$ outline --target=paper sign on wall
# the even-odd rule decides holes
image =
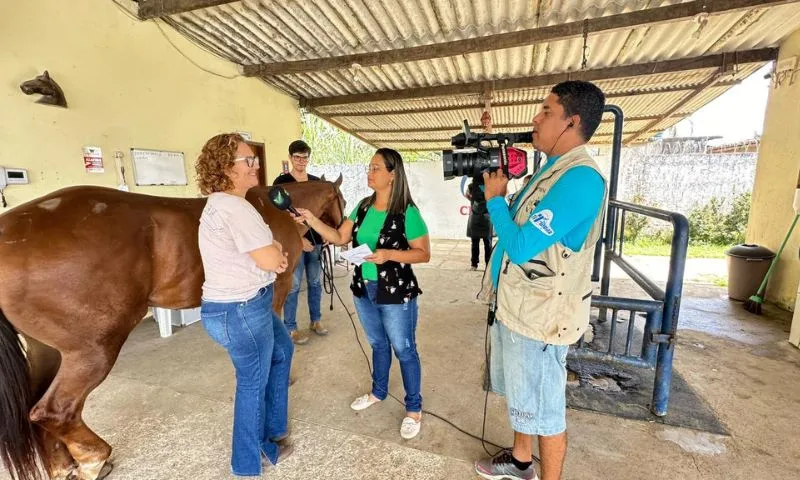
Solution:
[[[100,147],[88,146],[83,148],[83,153],[84,165],[87,173],[104,173],[103,161],[102,156],[102,151]]]
[[[187,177],[185,167],[185,160],[183,152],[155,150],[131,148],[131,157],[134,170],[135,185],[187,185]]]

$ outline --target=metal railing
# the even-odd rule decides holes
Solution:
[[[679,317],[688,241],[689,224],[687,218],[678,213],[614,200],[610,201],[604,243],[603,273],[600,282],[600,296],[593,298],[593,305],[599,309],[598,322],[606,321],[610,309],[612,318],[610,346],[614,344],[615,312],[622,309],[641,311],[637,306],[641,300],[629,299],[617,299],[617,305],[609,304],[611,263],[616,265],[652,298],[648,306],[660,308],[660,325],[654,329],[656,320],[646,322],[643,338],[643,351],[647,350],[646,364],[656,369],[652,407],[653,413],[658,416],[667,415],[675,343]],[[628,212],[668,222],[672,225],[671,251],[668,276],[664,290],[624,257],[624,225]],[[634,326],[629,325],[627,344],[631,342]],[[637,362],[635,357],[625,356],[633,366]],[[656,344],[657,350],[654,364],[652,354]]]
[[[651,411],[659,417],[667,414],[672,374],[672,368],[688,242],[688,221],[682,214],[616,200],[620,166],[623,118],[622,109],[613,105],[607,105],[604,111],[615,115],[608,197],[608,207],[604,222],[604,234],[598,241],[596,246],[592,280],[600,282],[600,294],[592,297],[592,307],[599,309],[598,321],[603,324],[610,317],[609,338],[607,347],[601,350],[593,349],[581,339],[576,347],[570,351],[570,358],[597,361],[609,364],[654,369],[655,373]],[[623,257],[625,217],[630,213],[668,222],[672,225],[671,249],[668,278],[664,290]],[[614,297],[609,297],[612,263],[616,265],[650,296],[651,300]],[[627,312],[627,329],[623,349],[616,351],[617,325],[620,314]],[[634,353],[634,339],[637,335],[636,318],[644,314],[640,348]]]

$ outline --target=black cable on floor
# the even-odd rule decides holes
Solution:
[[[323,277],[323,281],[326,286],[326,293],[329,293],[328,286],[330,286],[331,294],[331,310],[334,292],[348,316],[351,322],[356,340],[366,361],[371,377],[372,373],[372,366],[367,353],[360,339],[354,319],[353,314],[348,308],[339,293],[334,282],[334,278],[341,278],[333,276],[333,265],[329,252],[327,256],[328,261],[323,261],[322,265]],[[484,450],[489,456],[493,457],[503,450],[509,448],[498,445],[485,439],[485,432],[488,402],[488,387],[485,393],[483,412],[483,418],[481,436],[474,435],[453,423],[453,422],[431,411],[423,409],[422,412],[444,422],[464,434],[472,438],[480,441]],[[489,353],[488,330],[489,326],[487,323],[484,344],[487,369],[489,364]],[[389,396],[401,405],[405,407],[405,403],[389,392]],[[486,444],[499,449],[496,453],[491,453]],[[540,464],[540,459],[536,456],[532,455],[533,460]]]

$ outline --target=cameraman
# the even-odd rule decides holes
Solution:
[[[590,276],[594,246],[600,235],[606,192],[605,179],[585,146],[600,124],[605,101],[604,94],[593,84],[582,81],[568,81],[555,86],[542,104],[541,110],[533,119],[533,145],[547,155],[548,161],[514,198],[510,206],[504,201],[508,180],[502,171],[484,174],[487,206],[498,240],[490,261],[490,272],[481,292],[482,298],[491,302],[490,319],[494,319],[491,330],[490,374],[493,392],[506,397],[511,426],[515,432],[513,450],[504,450],[494,457],[475,462],[476,472],[484,478],[537,479],[532,462],[533,436],[538,436],[542,480],[560,479],[567,447],[566,424],[566,358],[569,345],[579,340],[588,327],[592,287]]]

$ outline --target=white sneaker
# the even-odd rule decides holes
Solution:
[[[421,420],[418,421],[410,417],[405,417],[402,422],[400,430],[401,437],[408,440],[413,438],[419,433],[421,426]]]
[[[355,399],[351,404],[351,409],[356,411],[360,411],[365,409],[371,406],[376,403],[380,402],[380,400],[374,398],[369,393],[361,396]]]

